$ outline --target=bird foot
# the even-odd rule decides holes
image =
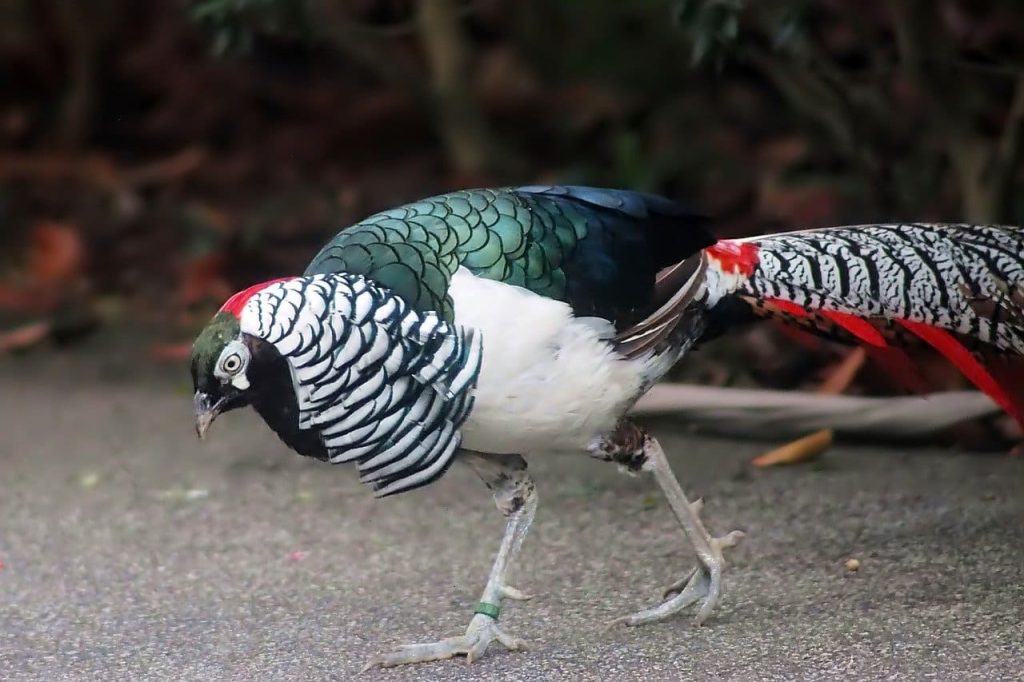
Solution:
[[[656,606],[613,620],[608,624],[608,628],[623,624],[630,626],[636,626],[663,620],[698,602],[701,602],[695,620],[698,625],[704,622],[720,601],[722,590],[722,576],[725,565],[723,550],[733,547],[745,536],[742,531],[735,530],[722,537],[707,537],[707,544],[711,551],[709,557],[702,558],[699,565],[695,567],[683,578],[671,584],[665,589],[662,602]],[[699,512],[701,504],[699,500],[690,505],[695,512]]]
[[[464,635],[444,639],[437,642],[407,645],[403,645],[392,651],[369,661],[362,670],[362,673],[374,667],[390,667],[407,664],[447,659],[465,655],[467,663],[471,663],[481,657],[492,642],[496,641],[510,651],[523,650],[528,646],[524,640],[508,635],[499,628],[496,620],[488,615],[479,613],[474,615]]]

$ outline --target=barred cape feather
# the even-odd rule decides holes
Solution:
[[[239,312],[241,331],[271,343],[286,360],[291,373],[299,410],[299,429],[318,431],[332,463],[356,462],[362,482],[371,484],[379,497],[426,485],[443,474],[450,465],[461,440],[459,429],[472,407],[472,391],[481,367],[482,349],[479,336],[441,319],[436,313],[413,311],[401,298],[358,275],[332,274],[278,281],[260,289],[245,301]]]

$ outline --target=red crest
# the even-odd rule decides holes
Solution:
[[[221,307],[219,312],[228,312],[240,319],[241,312],[244,307],[250,298],[270,285],[275,283],[292,279],[292,277],[282,277],[255,284],[232,295]]]

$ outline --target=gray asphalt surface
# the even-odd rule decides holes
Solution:
[[[288,453],[253,414],[233,414],[214,425],[211,440],[200,445],[192,434],[189,394],[181,381],[134,380],[129,368],[103,377],[87,362],[62,354],[53,359],[0,363],[0,649],[0,680],[285,680],[300,679],[461,680],[890,679],[991,680],[1024,679],[1024,460],[944,451],[835,447],[818,464],[753,472],[744,463],[765,445],[698,438],[665,423],[655,426],[687,491],[706,500],[705,519],[718,533],[741,527],[749,536],[731,556],[726,599],[706,626],[695,629],[687,617],[644,628],[603,631],[606,620],[652,603],[662,586],[692,562],[674,521],[649,480],[620,475],[615,468],[575,455],[533,459],[542,504],[512,583],[536,599],[508,607],[503,625],[534,644],[530,652],[509,654],[497,647],[472,667],[459,660],[356,675],[365,660],[388,646],[460,633],[468,621],[503,527],[487,492],[469,471],[456,466],[438,485],[379,502],[344,468],[328,467]],[[854,574],[843,566],[849,557],[862,562]]]

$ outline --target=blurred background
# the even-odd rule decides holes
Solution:
[[[707,0],[284,0],[1,0],[0,25],[0,355],[57,355],[112,346],[125,349],[136,367],[149,363],[182,371],[192,335],[230,293],[254,281],[301,271],[309,257],[336,231],[374,211],[454,188],[500,184],[573,183],[634,188],[684,200],[713,216],[720,237],[836,224],[902,220],[1021,222],[1024,218],[1024,5],[1009,0],[779,1]],[[678,378],[714,385],[798,388],[835,393],[891,394],[898,384],[846,348],[764,326],[712,347],[678,369]],[[1005,429],[987,423],[971,425],[971,446],[1005,442]],[[957,373],[938,363],[925,369],[936,390],[963,386]]]

